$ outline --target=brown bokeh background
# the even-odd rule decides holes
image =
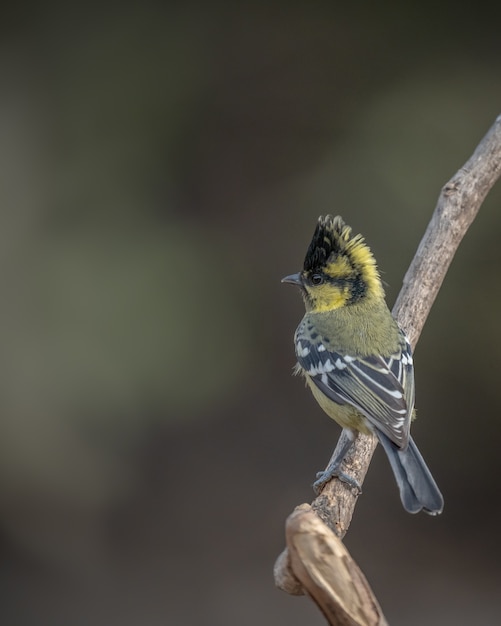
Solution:
[[[22,626],[142,626],[319,625],[325,622],[308,598],[292,598],[273,588],[272,566],[284,543],[283,521],[295,505],[312,499],[311,482],[327,461],[339,434],[291,372],[294,363],[292,334],[303,312],[300,297],[279,278],[299,269],[318,214],[339,213],[370,242],[387,284],[388,301],[392,304],[444,183],[465,161],[501,109],[501,45],[498,6],[480,1],[470,8],[453,2],[314,3],[91,2],[80,5],[51,1],[6,8],[0,26],[0,239],[1,321],[0,384],[0,624]],[[459,250],[416,351],[418,419],[414,435],[446,497],[446,508],[440,519],[405,514],[383,452],[377,450],[346,543],[373,585],[390,623],[403,626],[495,623],[501,604],[499,471],[501,337],[500,234],[501,187],[492,192]]]

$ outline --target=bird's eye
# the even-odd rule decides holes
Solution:
[[[320,274],[313,274],[311,277],[311,283],[316,286],[321,285],[324,281],[324,277]]]

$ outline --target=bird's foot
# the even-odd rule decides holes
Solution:
[[[362,489],[359,483],[355,479],[340,471],[339,466],[336,466],[317,473],[316,476],[317,480],[313,484],[313,489],[316,495],[319,495],[325,486],[332,478],[336,477],[341,481],[353,488],[357,490],[357,495],[362,494]]]

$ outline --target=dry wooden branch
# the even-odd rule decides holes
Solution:
[[[341,540],[322,522],[309,505],[300,505],[289,517],[286,526],[286,539],[292,567],[295,574],[304,588],[312,597],[325,615],[329,624],[342,624],[348,626],[388,626],[380,607],[365,577],[348,552]]]
[[[469,160],[442,188],[436,208],[414,258],[404,278],[403,286],[393,309],[393,315],[408,335],[411,345],[415,347],[427,317],[459,244],[476,216],[485,197],[501,174],[501,114],[482,140]],[[346,606],[353,606],[354,599],[328,592],[328,603],[337,605],[337,613],[326,614],[323,596],[326,592],[315,578],[304,578],[304,571],[314,567],[325,569],[325,562],[318,545],[333,545],[334,538],[326,538],[326,527],[310,523],[306,530],[295,523],[297,513],[292,513],[287,522],[287,549],[280,555],[275,567],[275,581],[278,587],[290,593],[298,594],[305,591],[311,595],[328,618],[330,624],[385,623],[374,621],[343,621],[342,612]],[[311,508],[338,538],[342,538],[350,525],[358,494],[343,482],[333,478],[325,487],[320,495],[313,501]],[[375,437],[359,435],[344,464],[343,471],[362,484],[376,445]],[[290,548],[299,542],[292,534],[297,531],[301,533],[301,559],[297,550],[293,555]],[[370,612],[377,603],[373,596],[365,609]],[[351,594],[355,586],[343,585],[344,592]],[[331,569],[338,567],[337,561],[331,561]],[[303,546],[310,541],[308,550]],[[315,560],[313,567],[309,560]],[[318,557],[323,562],[319,566]]]

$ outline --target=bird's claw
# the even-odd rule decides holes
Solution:
[[[353,478],[335,468],[328,470],[317,472],[316,476],[317,480],[313,484],[313,489],[316,495],[319,495],[325,486],[332,478],[337,477],[341,481],[345,483],[350,487],[357,490],[357,495],[362,494],[362,489],[359,483]]]

